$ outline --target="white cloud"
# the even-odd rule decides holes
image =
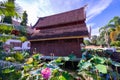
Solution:
[[[92,0],[88,1],[88,6],[86,10],[87,14],[86,12],[87,16],[86,14],[87,18],[87,21],[86,20],[88,28],[90,25],[92,28],[92,32],[91,35],[99,35],[99,27],[92,27],[94,26],[95,26],[95,22],[89,23],[88,22],[89,21],[101,13],[111,4],[112,0],[101,0],[94,2],[96,1],[92,2]]]
[[[93,25],[94,27],[95,23],[89,23],[87,24],[88,32],[90,32],[90,30],[92,27]]]
[[[24,1],[19,1],[17,0],[17,3],[24,9],[22,10],[26,10],[28,14],[28,24],[33,23],[35,23],[37,20],[38,11],[39,11],[38,7],[39,7],[37,2],[33,2],[32,4],[25,3]]]
[[[94,2],[93,3],[88,3],[88,9],[87,9],[87,21],[98,15],[98,14],[100,14],[102,11],[104,11],[110,4],[112,2],[112,0],[99,0],[97,3],[94,3]],[[93,3],[94,3],[94,4]]]
[[[99,35],[99,27],[92,27],[96,25],[95,23],[89,23],[87,24],[88,32],[92,32],[91,33],[91,35]],[[91,30],[92,31],[90,31],[90,30]]]
[[[113,1],[111,0],[96,0],[98,1],[92,0],[56,0],[58,1],[54,0],[32,0],[28,1],[22,0],[16,0],[16,1],[19,5],[23,7],[23,9],[27,11],[28,15],[28,24],[32,23],[33,26],[37,21],[38,19],[38,17],[42,17],[55,14],[71,10],[79,8],[87,4],[88,4],[88,8],[86,10],[87,22],[86,20],[87,24],[89,30],[89,26],[93,27],[94,25],[95,27],[95,22],[89,23],[88,22],[89,21],[106,9],[110,4]],[[98,29],[100,28],[98,28],[93,29],[92,27],[92,35],[97,34],[99,33]]]
[[[28,24],[32,23],[33,26],[37,21],[38,19],[38,17],[42,17],[55,14],[58,13],[64,12],[70,10],[74,8],[72,7],[74,7],[76,3],[80,2],[82,0],[76,0],[74,1],[70,0],[72,1],[68,0],[64,1],[65,0],[57,1],[56,3],[56,0],[36,0],[32,1],[32,0],[31,1],[17,0],[16,1],[23,9],[27,11],[28,15]]]
[[[99,35],[99,29],[101,28],[97,27],[96,28],[92,28],[91,33],[91,35]]]
[[[113,0],[99,0],[95,1],[91,0],[57,0],[59,1],[53,0],[28,0],[30,1],[24,0],[16,0],[16,1],[23,9],[27,11],[28,15],[28,21],[29,19],[28,23],[31,24],[29,23],[35,24],[38,19],[37,17],[41,17],[50,15],[63,12],[71,10],[78,8],[79,8],[84,5],[87,4],[88,4],[88,9],[86,10],[87,12],[87,21],[91,19],[99,14],[109,6],[112,1]],[[0,1],[4,1],[2,0],[0,0]]]

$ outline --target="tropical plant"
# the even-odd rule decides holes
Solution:
[[[96,45],[97,45],[97,36],[95,35],[91,37],[91,44]]]
[[[19,79],[21,75],[21,71],[15,69],[15,67],[11,65],[9,68],[7,67],[0,69],[0,75],[2,79],[0,80],[18,80]],[[7,77],[6,78],[6,76],[7,76]]]
[[[111,31],[110,36],[111,40],[114,41],[115,41],[120,33],[120,17],[117,16],[115,17],[111,20],[109,21],[109,25],[112,26],[116,27],[114,29],[114,30]]]
[[[84,40],[84,44],[87,46],[91,44],[89,40]]]
[[[102,27],[99,29],[100,33],[101,39],[104,38],[105,41],[108,47],[109,47],[111,42],[115,41],[120,38],[117,37],[119,37],[120,31],[120,17],[116,16],[114,18],[110,20],[108,24],[106,26]]]
[[[20,52],[16,52],[13,56],[17,62],[23,62],[24,61],[24,57]]]
[[[3,33],[7,34],[11,34],[11,32],[14,28],[13,25],[5,24],[0,24],[0,34],[4,34]]]
[[[110,36],[109,38],[110,30],[111,26],[107,25],[105,26],[100,28],[99,30],[101,38],[102,40],[102,37],[105,41],[105,45],[106,43],[107,47],[110,47]]]
[[[78,70],[78,74],[80,78],[80,79],[85,80],[89,79],[98,80],[111,80],[115,79],[119,80],[120,74],[119,75],[117,67],[120,67],[120,63],[113,61],[109,58],[101,57],[97,55],[92,55],[89,53],[85,53],[87,54],[84,54],[78,65],[79,69]],[[115,70],[111,67],[114,66],[117,68]]]
[[[19,14],[20,7],[17,5],[16,7],[15,2],[14,0],[8,0],[3,2],[1,0],[0,5],[0,15],[2,16],[8,16],[15,17],[13,16],[19,17],[18,13]],[[3,18],[4,18],[5,17],[3,17]]]

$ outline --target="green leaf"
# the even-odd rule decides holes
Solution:
[[[62,61],[62,57],[60,57],[55,60],[56,63],[60,63]]]
[[[60,75],[62,76],[59,76],[59,80],[67,80],[64,76]]]
[[[69,61],[71,59],[68,57],[64,57],[63,60],[65,61]]]
[[[85,63],[81,63],[77,66],[81,69],[80,70],[86,69],[91,66],[93,65],[89,62],[83,62]]]
[[[99,64],[95,66],[98,71],[105,74],[107,73],[107,67],[104,65]]]
[[[60,78],[58,77],[51,77],[50,80],[58,80]]]
[[[66,71],[62,73],[61,77],[64,77],[60,80],[74,80],[72,75],[70,74]]]
[[[39,60],[41,55],[38,53],[39,54],[34,54],[32,57],[34,58],[32,59]]]
[[[33,69],[33,65],[31,64],[23,66],[24,70],[27,71],[31,69],[32,67]]]
[[[117,66],[115,67],[120,67],[120,63],[118,62],[112,61],[112,65]]]
[[[2,69],[2,73],[10,73],[16,71],[13,69],[8,69],[10,68],[3,70]]]
[[[71,58],[69,59],[72,60],[76,59],[76,56],[73,54],[71,54],[67,57]]]
[[[97,56],[94,56],[93,60],[91,61],[94,63],[99,64],[103,64],[105,61],[105,59],[101,57]]]

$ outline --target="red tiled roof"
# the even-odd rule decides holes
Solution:
[[[84,21],[86,18],[84,11],[84,7],[82,7],[82,8],[70,11],[58,14],[45,17],[41,18],[40,17],[38,21],[34,26],[34,27],[39,28],[46,27],[50,26],[63,24],[68,23],[80,21]]]

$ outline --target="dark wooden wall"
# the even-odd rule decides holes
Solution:
[[[50,56],[51,53],[54,53],[55,56],[67,56],[71,53],[74,52],[74,53],[77,57],[81,57],[81,50],[80,52],[81,48],[80,45],[83,41],[83,39],[81,38],[79,39],[72,39],[58,40],[43,41],[32,41],[31,44],[31,52],[33,52],[33,51],[36,47],[36,51],[47,56]]]

